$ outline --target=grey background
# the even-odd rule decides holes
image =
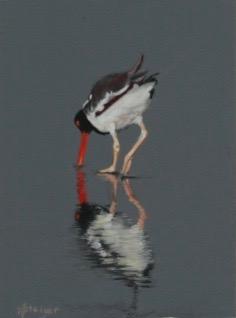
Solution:
[[[144,118],[151,135],[136,157],[132,174],[142,177],[131,181],[135,192],[149,213],[146,230],[150,238],[156,263],[153,273],[153,287],[140,290],[136,317],[148,312],[150,317],[174,316],[179,317],[229,317],[235,315],[235,219],[233,201],[233,173],[234,111],[233,104],[234,14],[233,1],[202,1],[176,0],[170,1],[0,1],[1,73],[1,119],[0,134],[2,143],[0,165],[1,172],[0,277],[0,317],[17,317],[17,308],[25,303],[37,306],[61,308],[56,317],[126,317],[132,298],[132,291],[121,282],[115,281],[103,269],[92,269],[79,247],[77,231],[72,227],[76,200],[74,163],[80,137],[72,122],[74,114],[81,106],[89,91],[91,84],[101,76],[112,71],[124,70],[133,64],[141,51],[145,54],[145,66],[151,71],[160,71],[158,92]],[[111,141],[109,136],[104,137],[94,134],[91,138],[86,169],[91,200],[103,204],[109,203],[109,186],[94,174],[96,169],[105,167],[111,159]],[[123,154],[128,149],[138,134],[137,128],[131,128],[120,135]],[[135,221],[136,216],[121,193],[119,199],[120,209],[129,212]]]

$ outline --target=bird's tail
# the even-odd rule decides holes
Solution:
[[[136,74],[141,67],[143,63],[144,59],[144,55],[142,54],[141,54],[138,60],[135,64],[128,72],[128,77],[130,77],[130,78]]]
[[[154,73],[143,79],[142,83],[144,84],[145,83],[153,82],[157,83],[158,81],[158,79],[156,77],[161,73],[157,72],[155,73]]]
[[[136,73],[131,77],[131,81],[136,82],[142,82],[144,80],[147,73],[147,71],[143,71],[143,72]]]
[[[159,75],[159,72],[154,73],[148,76],[146,76],[148,72],[146,71],[138,72],[140,69],[143,63],[144,59],[144,55],[142,53],[134,66],[127,72],[128,76],[128,77],[131,81],[139,84],[143,84],[151,82],[153,82],[157,83],[158,81],[156,77]]]

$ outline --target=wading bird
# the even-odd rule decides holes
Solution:
[[[89,135],[93,131],[101,134],[105,134],[109,133],[112,137],[113,141],[113,158],[112,163],[109,167],[98,171],[101,173],[115,173],[120,149],[120,145],[117,134],[118,131],[131,125],[135,124],[139,126],[141,131],[139,138],[130,150],[125,156],[121,173],[123,176],[127,175],[130,170],[134,155],[143,143],[146,138],[148,133],[143,121],[143,114],[150,104],[157,81],[156,77],[159,73],[147,75],[147,71],[139,72],[145,56],[141,55],[138,61],[129,71],[110,74],[105,76],[95,83],[87,99],[84,103],[82,109],[75,115],[74,122],[81,132],[81,142],[77,162],[78,166],[82,166],[84,162]]]

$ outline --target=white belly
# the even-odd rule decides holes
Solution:
[[[113,104],[106,110],[100,115],[96,116],[96,110],[87,116],[92,125],[102,132],[108,132],[112,129],[110,128],[115,126],[115,129],[119,130],[136,122],[137,118],[139,118],[148,107],[151,101],[149,91],[154,87],[155,83],[148,83],[141,86],[136,85],[126,94]]]

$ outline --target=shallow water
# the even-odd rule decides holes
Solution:
[[[21,178],[15,179],[14,184],[18,189],[9,196],[3,212],[1,231],[1,246],[2,254],[1,271],[3,275],[3,284],[1,290],[3,305],[3,316],[16,317],[34,317],[32,306],[39,311],[44,310],[57,317],[168,317],[214,317],[233,316],[234,310],[234,213],[224,201],[224,209],[218,208],[225,194],[221,194],[222,189],[221,184],[212,183],[210,191],[193,183],[185,187],[186,177],[171,186],[166,176],[130,179],[129,185],[135,196],[135,203],[139,205],[139,210],[129,199],[124,188],[124,182],[118,178],[115,218],[122,224],[118,227],[111,227],[110,221],[100,220],[100,227],[93,220],[101,213],[95,210],[100,208],[107,218],[110,206],[114,200],[112,182],[96,175],[88,169],[84,174],[84,185],[78,182],[78,172],[72,167],[59,174],[52,163],[51,171],[45,174],[35,167],[31,168],[32,178],[29,187],[22,185]],[[88,226],[80,226],[79,191],[83,191],[86,186],[86,199],[90,206],[90,211],[85,209],[87,213],[94,213]],[[144,229],[137,231],[132,240],[127,232],[141,220]],[[134,249],[145,241],[145,249]],[[134,257],[127,252],[130,248],[130,254],[139,253]],[[195,187],[195,192],[188,188]],[[113,241],[109,242],[110,233]],[[25,316],[19,313],[28,312]],[[131,266],[126,265],[130,260]],[[86,233],[89,228],[91,234]]]
[[[0,317],[13,318],[54,317],[58,318],[91,317],[176,317],[180,318],[203,317],[235,317],[235,229],[233,149],[234,140],[233,11],[232,1],[181,1],[161,1],[137,2],[134,6],[128,3],[122,6],[114,1],[109,4],[89,1],[82,5],[78,1],[14,3],[10,1],[0,1],[3,65],[1,78],[4,84],[0,110],[2,122],[0,132],[4,142],[0,159],[1,164],[0,285]],[[90,85],[100,76],[108,72],[126,68],[133,63],[141,49],[146,55],[146,67],[151,71],[160,71],[158,90],[150,108],[145,115],[145,122],[149,132],[149,138],[135,158],[132,169],[133,179],[125,180],[111,176],[98,176],[95,171],[108,165],[111,158],[111,141],[109,136],[92,135],[85,168],[79,172],[74,166],[79,138],[78,132],[73,125],[73,116],[87,96]],[[138,136],[138,130],[135,126],[119,134],[122,150],[119,166],[125,153]]]

